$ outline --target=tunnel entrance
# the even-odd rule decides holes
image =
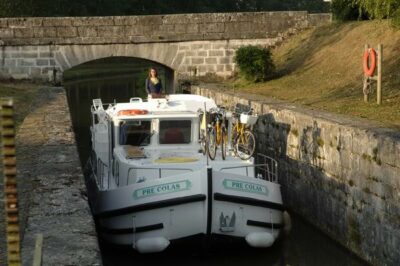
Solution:
[[[141,255],[130,249],[122,249],[100,243],[103,265],[230,265],[234,266],[245,265],[353,265],[364,265],[364,263],[299,217],[292,214],[292,222],[293,226],[291,234],[267,249],[253,249],[242,243],[214,242],[212,246],[204,242],[189,243],[185,242],[170,248],[161,254]],[[90,107],[94,98],[101,98],[103,103],[128,102],[130,97],[147,97],[144,86],[149,66],[157,67],[162,83],[166,84],[167,92],[173,92],[174,74],[172,69],[148,60],[124,57],[112,57],[89,62],[75,67],[64,73],[64,84],[66,91],[81,163],[84,166],[91,152],[90,133],[89,129],[91,120]]]
[[[145,82],[150,67],[156,68],[163,85],[164,92],[169,93],[173,93],[174,75],[174,71],[170,68],[156,62],[140,58],[126,57],[109,57],[88,62],[74,67],[64,72],[63,80],[66,91],[79,154],[82,167],[84,166],[91,152],[89,130],[91,118],[90,109],[93,99],[101,98],[103,103],[124,102],[128,102],[131,97],[147,97],[147,93],[145,90]]]

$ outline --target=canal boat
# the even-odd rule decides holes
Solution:
[[[141,253],[161,252],[177,240],[198,236],[209,238],[220,236],[242,239],[253,247],[269,247],[275,242],[283,228],[283,207],[278,175],[277,162],[272,158],[262,155],[259,159],[253,158],[242,160],[231,151],[225,159],[217,155],[215,160],[210,160],[201,152],[200,133],[201,117],[203,113],[217,107],[212,99],[197,95],[177,94],[155,99],[131,98],[129,102],[123,103],[103,104],[100,99],[94,99],[91,109],[92,118],[91,131],[92,154],[89,160],[86,181],[90,206],[97,223],[99,236],[104,240],[112,244],[130,246]]]

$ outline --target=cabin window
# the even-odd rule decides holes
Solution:
[[[151,121],[144,121],[136,120],[134,121],[127,121],[121,122],[120,126],[119,143],[121,145],[144,146],[149,145],[151,137]]]
[[[160,144],[187,144],[191,142],[191,120],[160,120],[159,141]]]

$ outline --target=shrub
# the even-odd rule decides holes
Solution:
[[[243,74],[246,79],[257,82],[266,80],[272,77],[275,71],[275,67],[272,59],[270,50],[266,48],[259,46],[254,46],[250,45],[241,47],[236,51],[235,58],[235,63],[238,65],[240,73]]]

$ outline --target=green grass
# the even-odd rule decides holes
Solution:
[[[22,123],[24,119],[32,110],[32,104],[36,96],[44,86],[43,85],[33,84],[23,82],[13,83],[0,82],[0,97],[12,97],[14,101],[14,110],[16,125],[17,130]]]
[[[272,80],[260,83],[252,83],[239,78],[235,82],[235,88],[239,91],[261,95],[301,104],[309,107],[352,116],[364,118],[380,122],[389,127],[400,128],[400,77],[399,73],[400,65],[400,31],[391,27],[389,21],[367,21],[336,24],[306,30],[292,37],[280,46],[273,50],[273,56],[277,71],[277,76]],[[364,103],[362,89],[362,56],[364,43],[368,43],[376,47],[378,43],[383,43],[383,101],[381,106],[376,105],[376,91],[370,98],[370,103]]]

